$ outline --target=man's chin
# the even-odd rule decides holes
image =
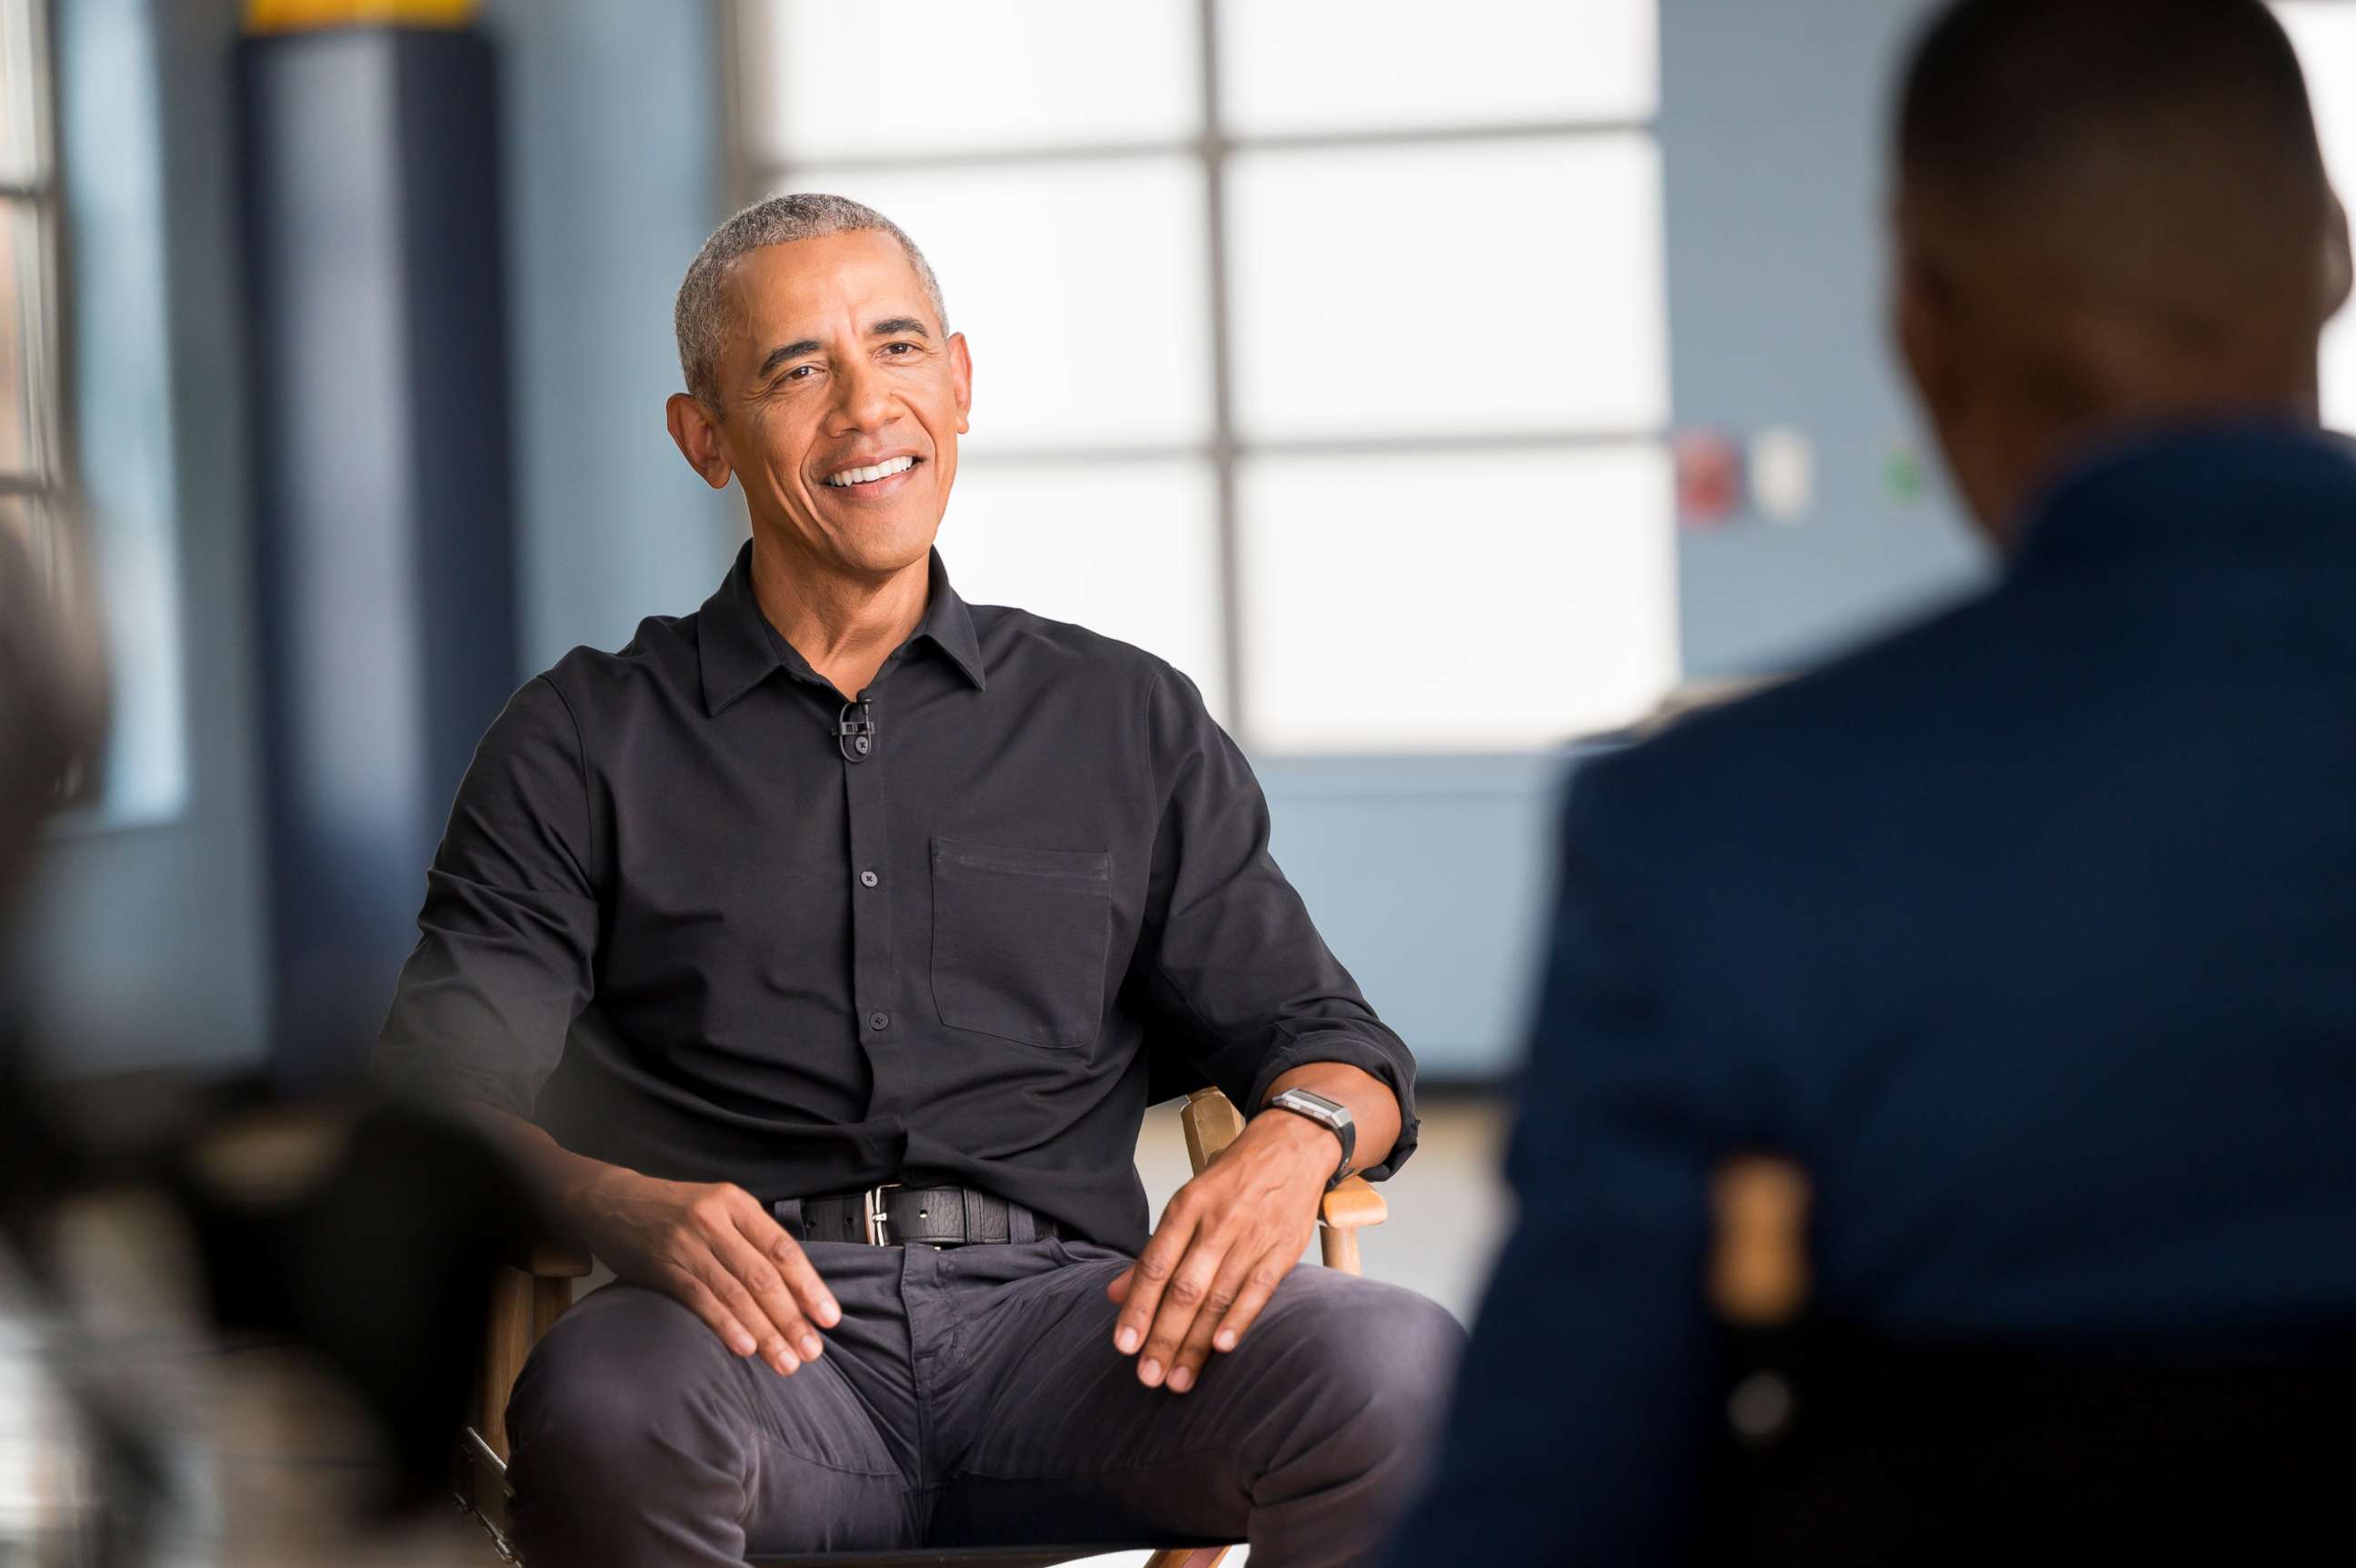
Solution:
[[[811,514],[787,520],[755,521],[755,534],[768,534],[786,560],[798,558],[813,565],[852,577],[873,580],[888,578],[927,561],[939,527],[940,512],[929,507],[856,508],[832,506],[820,499]]]
[[[884,580],[927,564],[937,528],[911,529],[883,533],[854,534],[838,538],[836,554],[842,568],[850,575],[873,580]]]

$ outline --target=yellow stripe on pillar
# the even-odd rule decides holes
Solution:
[[[246,0],[245,28],[250,33],[284,32],[352,26],[396,26],[457,27],[473,22],[480,0]]]

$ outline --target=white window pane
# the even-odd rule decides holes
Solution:
[[[1479,750],[1544,746],[1641,717],[1676,683],[1677,653],[1672,487],[1666,453],[1646,446],[1562,451],[1252,460],[1241,473],[1247,709],[1256,741],[1277,750]]]
[[[1667,420],[1666,337],[1658,148],[1648,136],[1636,134],[1481,145],[1259,153],[1237,157],[1232,189],[1237,410],[1245,437],[1581,429],[1650,431]]]
[[[2299,54],[2308,80],[2321,143],[2333,183],[2346,202],[2356,191],[2356,10],[2336,0],[2299,0],[2276,7]],[[2323,336],[2321,368],[2323,415],[2327,424],[2343,430],[2356,428],[2356,310],[2343,309]]]
[[[34,413],[32,403],[38,380],[32,372],[30,357],[41,336],[36,314],[41,307],[42,292],[37,271],[42,255],[36,213],[30,203],[0,200],[0,473],[36,473],[45,467],[33,441]]]
[[[46,89],[33,0],[0,0],[0,182],[28,182],[41,174],[43,137],[40,124]]]
[[[801,188],[835,191],[872,205],[901,225],[924,251],[940,282],[952,328],[966,334],[974,363],[974,448],[1198,442],[1207,437],[1211,408],[1201,171],[1191,159],[1153,157],[939,171],[809,172]]]
[[[1100,464],[970,464],[960,467],[940,538],[940,550],[958,593],[969,602],[1015,606],[1052,619],[1073,622],[1154,652],[1184,672],[1200,686],[1215,714],[1223,715],[1226,675],[1221,636],[1215,480],[1207,466],[1197,462],[1134,461]]]
[[[1222,111],[1231,131],[1242,134],[1651,117],[1658,102],[1657,26],[1654,0],[1223,0],[1218,16]]]
[[[887,153],[952,152],[1173,139],[1198,134],[1201,118],[1199,20],[1194,0],[755,0],[744,6],[738,68],[744,77],[746,134],[755,157],[798,162]]]

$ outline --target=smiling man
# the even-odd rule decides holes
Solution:
[[[1428,1443],[1461,1334],[1444,1312],[1408,1292],[1296,1264],[1327,1186],[1349,1169],[1386,1176],[1413,1146],[1412,1060],[1328,950],[1268,853],[1269,814],[1247,765],[1184,676],[1146,652],[1017,610],[964,604],[933,549],[971,407],[972,364],[921,253],[882,215],[835,196],[797,195],[761,203],[723,224],[691,266],[676,310],[686,391],[669,402],[670,434],[708,485],[742,487],[753,535],[721,589],[693,616],[650,618],[620,653],[577,650],[519,692],[486,738],[461,789],[379,1056],[395,1079],[466,1101],[540,1173],[553,1209],[618,1276],[561,1320],[525,1368],[509,1412],[519,1541],[531,1564],[734,1564],[748,1552],[1241,1536],[1269,1565],[1355,1562],[1378,1537]],[[1241,1137],[1149,1227],[1133,1155],[1151,1071],[1215,1083],[1250,1114]]]

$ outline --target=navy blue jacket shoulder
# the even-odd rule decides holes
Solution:
[[[1708,1175],[1728,1154],[1757,1146],[1790,1152],[1813,1174],[1815,1304],[1826,1315],[1899,1338],[2214,1345],[2356,1319],[2356,456],[2339,440],[2286,428],[2232,427],[2154,439],[2083,467],[2046,496],[2004,581],[1955,609],[1804,679],[1583,769],[1565,808],[1558,915],[1508,1165],[1521,1212],[1479,1321],[1435,1492],[1406,1530],[1401,1561],[1433,1563],[1478,1542],[1483,1562],[1644,1563],[1674,1553],[1715,1396],[1703,1284]]]

